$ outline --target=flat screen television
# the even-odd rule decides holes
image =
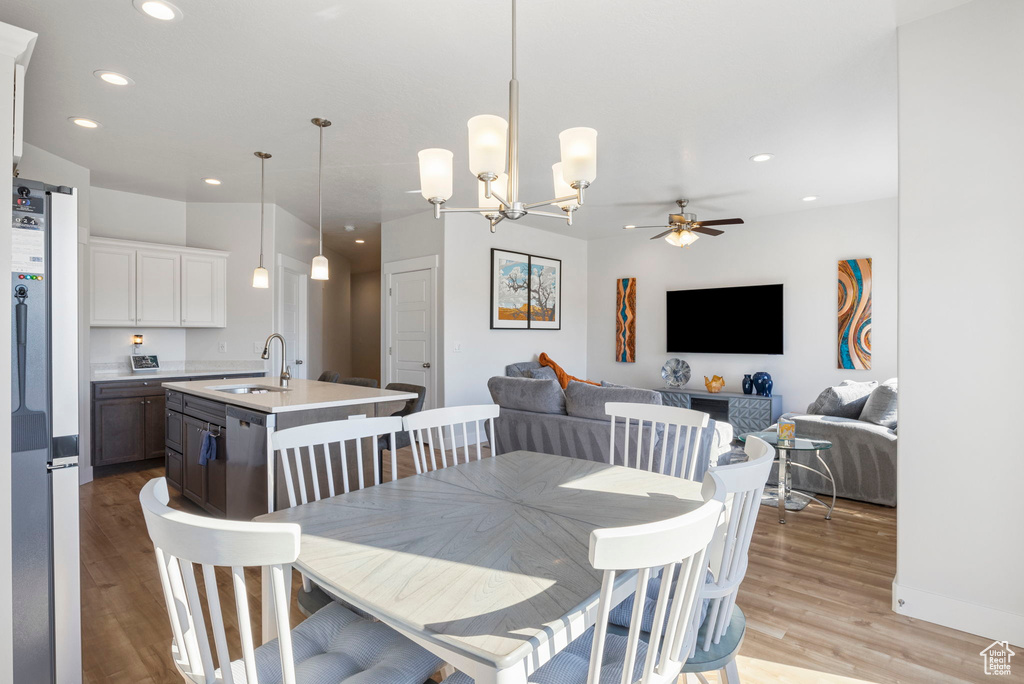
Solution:
[[[668,353],[763,354],[783,354],[783,284],[755,286],[680,290],[666,292],[667,348]]]

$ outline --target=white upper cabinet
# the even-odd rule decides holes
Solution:
[[[183,254],[181,261],[182,285],[182,306],[181,325],[185,327],[226,327],[226,258],[193,254]]]
[[[94,237],[90,243],[91,264],[90,325],[100,327],[226,327],[226,289],[227,253],[216,251]]]
[[[138,250],[137,255],[136,287],[137,291],[136,311],[137,315],[136,324],[140,326],[157,327],[175,327],[181,325],[181,272],[182,254],[161,250]]]
[[[90,322],[91,326],[130,326],[136,324],[136,249],[132,247],[96,243],[91,246],[90,272],[91,276],[90,295],[91,309]]]

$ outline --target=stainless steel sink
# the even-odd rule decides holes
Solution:
[[[291,391],[291,388],[276,387],[263,385],[233,385],[227,386],[210,387],[210,389],[226,393],[237,394],[261,394]]]

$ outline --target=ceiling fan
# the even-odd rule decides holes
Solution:
[[[677,214],[670,214],[668,225],[648,226],[627,225],[622,228],[629,230],[641,228],[667,227],[667,230],[654,236],[651,240],[663,238],[672,245],[682,247],[688,247],[700,237],[697,233],[712,236],[722,235],[724,231],[709,227],[714,226],[744,224],[743,220],[739,218],[722,219],[705,221],[697,221],[696,214],[684,212],[689,200],[681,199],[676,201],[681,213]]]

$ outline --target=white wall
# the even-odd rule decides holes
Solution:
[[[896,375],[897,202],[895,198],[849,205],[817,208],[784,215],[748,219],[745,225],[728,227],[722,236],[701,238],[688,249],[673,248],[662,240],[649,240],[658,232],[652,229],[589,242],[589,301],[588,376],[593,379],[653,388],[665,385],[659,372],[666,359],[679,356],[689,364],[693,373],[688,387],[704,388],[703,376],[721,375],[726,379],[726,391],[741,391],[742,375],[762,371],[772,373],[775,393],[783,396],[783,410],[803,411],[821,390],[846,378],[884,380]],[[665,294],[668,290],[765,284],[784,283],[784,355],[668,354],[665,345],[666,327]],[[873,261],[872,368],[869,372],[836,370],[837,318],[837,262],[841,259],[871,257]],[[624,277],[637,277],[637,362],[629,364],[615,362],[615,315],[616,279]],[[740,311],[695,312],[693,324],[721,326],[746,335]]]
[[[1024,546],[1020,543],[1024,512],[1024,448],[1014,428],[1020,419],[1019,362],[1024,329],[1020,263],[1024,252],[1024,230],[1020,202],[1024,178],[1024,85],[1019,72],[1024,60],[1024,4],[1015,0],[978,0],[899,29],[900,110],[900,456],[898,466],[898,557],[893,599],[897,612],[1024,647]]]
[[[486,220],[475,214],[449,214],[444,219],[444,261],[447,275],[443,282],[444,321],[443,350],[445,383],[443,397],[447,406],[492,402],[486,384],[491,376],[504,374],[504,366],[510,363],[534,359],[542,352],[546,352],[572,375],[586,376],[588,319],[587,302],[588,276],[587,241],[534,228],[520,221],[500,223],[495,234],[491,234]],[[562,264],[561,330],[493,330],[489,329],[491,248],[497,248],[560,259]],[[463,352],[454,353],[455,344],[461,344]]]
[[[90,216],[93,236],[179,245],[186,245],[186,202],[96,187],[91,189]]]

